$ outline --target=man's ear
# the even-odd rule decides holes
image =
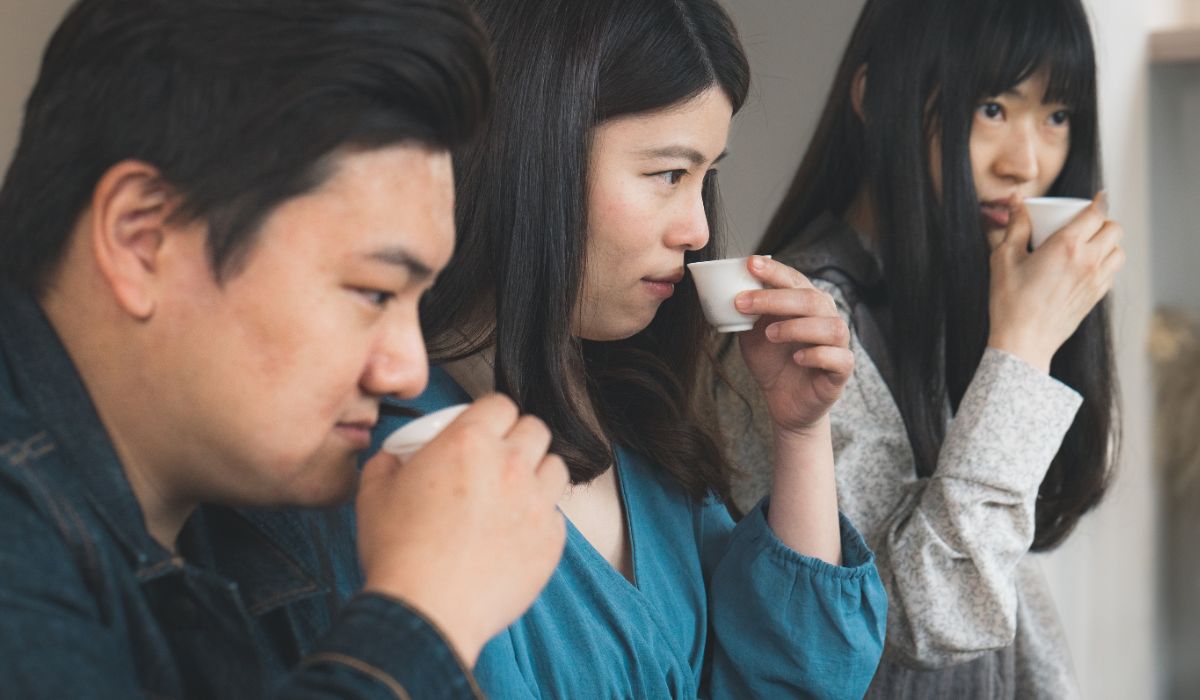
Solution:
[[[160,271],[160,261],[168,220],[172,211],[171,192],[156,168],[141,161],[122,161],[111,167],[98,182],[93,192],[89,229],[84,232],[90,239],[92,251],[99,271],[110,287],[119,306],[136,319],[146,319],[154,312],[157,302],[156,273]]]
[[[860,65],[854,75],[851,86],[851,95],[852,107],[859,120],[865,123],[866,122],[864,107],[865,94],[868,70],[867,64]]]

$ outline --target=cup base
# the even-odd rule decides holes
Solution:
[[[740,332],[751,330],[754,326],[754,322],[749,323],[742,323],[721,325],[717,326],[717,331],[721,333]]]

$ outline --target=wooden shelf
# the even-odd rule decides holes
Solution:
[[[1150,59],[1152,63],[1171,63],[1200,61],[1200,23],[1192,25],[1160,30],[1150,33],[1149,46]]]

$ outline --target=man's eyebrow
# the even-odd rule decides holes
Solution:
[[[662,147],[644,150],[638,153],[640,156],[648,158],[681,158],[690,161],[694,166],[698,166],[706,162],[707,158],[697,150],[688,146],[676,145]],[[717,158],[713,160],[714,164],[721,161],[729,152],[724,150]]]
[[[406,268],[414,282],[423,281],[433,276],[433,271],[429,266],[414,257],[407,251],[401,248],[394,247],[374,251],[365,256],[369,259],[387,264]]]

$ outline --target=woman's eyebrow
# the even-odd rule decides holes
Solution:
[[[673,145],[663,147],[644,150],[638,153],[640,156],[648,158],[681,158],[690,161],[693,165],[697,166],[706,162],[707,158],[697,150],[691,147],[680,145]],[[714,164],[722,160],[729,152],[724,150],[717,158],[713,160]]]

